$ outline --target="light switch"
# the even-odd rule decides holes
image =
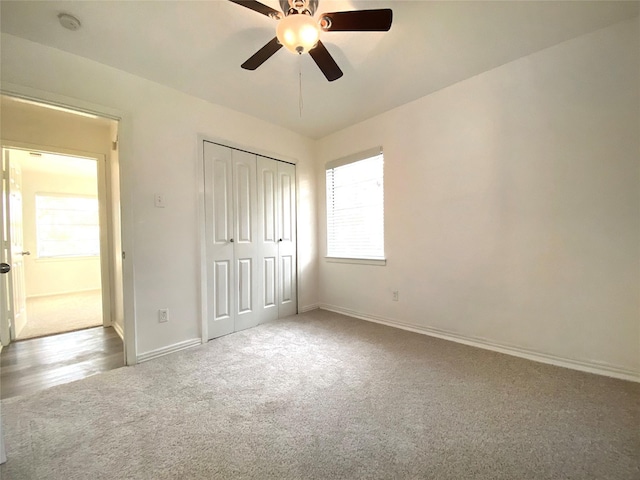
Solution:
[[[154,201],[155,207],[159,208],[163,208],[166,206],[165,202],[165,198],[164,194],[160,194],[156,193],[158,194],[154,194]]]

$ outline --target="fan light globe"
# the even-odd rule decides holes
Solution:
[[[320,32],[320,28],[311,16],[304,14],[292,14],[280,20],[276,32],[278,41],[287,48],[290,52],[301,54],[306,53],[316,45],[319,39]]]

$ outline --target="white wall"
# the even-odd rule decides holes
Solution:
[[[296,160],[299,185],[298,237],[301,272],[299,279],[299,309],[317,304],[316,230],[315,225],[315,172],[313,164],[313,142],[295,133],[249,116],[215,105],[89,60],[3,33],[1,49],[3,86],[6,82],[104,106],[124,113],[120,128],[120,166],[124,192],[131,192],[123,200],[123,248],[128,251],[124,265],[125,277],[133,280],[136,325],[137,353],[141,355],[200,337],[200,305],[199,282],[200,264],[198,212],[200,186],[197,180],[198,134],[223,139],[246,148]],[[166,198],[167,208],[154,208],[153,193],[163,193]],[[158,308],[169,308],[170,322],[163,324],[157,323]]]
[[[50,295],[89,290],[97,290],[101,288],[100,257],[56,258],[38,258],[37,253],[36,228],[36,194],[42,193],[49,194],[65,194],[95,196],[97,199],[97,179],[83,176],[71,175],[55,175],[39,171],[22,169],[23,222],[24,248],[32,253],[24,258],[24,262],[27,297]]]
[[[639,138],[640,128],[640,38],[637,18],[567,42],[510,63],[467,80],[322,139],[318,143],[319,238],[320,254],[325,255],[324,162],[379,145],[385,148],[385,219],[386,267],[320,262],[320,301],[325,307],[500,347],[542,355],[633,376],[640,376],[640,254]],[[392,302],[391,291],[398,289],[400,301]]]

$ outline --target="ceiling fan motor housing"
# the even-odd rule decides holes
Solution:
[[[287,15],[298,13],[303,14],[308,14],[312,16],[314,15],[317,9],[318,4],[318,0],[280,0],[280,5],[283,12]]]

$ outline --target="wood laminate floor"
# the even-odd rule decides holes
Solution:
[[[123,342],[113,328],[96,327],[84,330],[28,340],[14,342],[0,352],[0,399],[36,392],[53,386],[78,380],[95,374],[124,366]]]

